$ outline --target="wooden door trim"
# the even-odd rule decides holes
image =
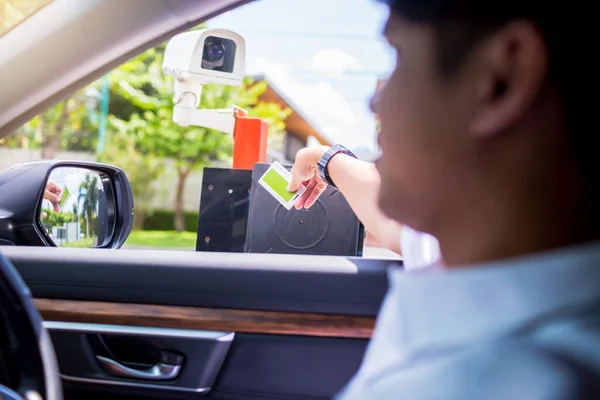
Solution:
[[[362,316],[336,315],[308,313],[190,307],[138,304],[69,300],[43,299],[33,300],[45,321],[70,322],[169,328],[219,331],[262,334],[289,335],[366,339],[370,338],[375,324],[375,318]]]

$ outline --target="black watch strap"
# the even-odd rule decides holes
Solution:
[[[337,188],[335,184],[331,179],[328,172],[328,165],[331,159],[336,155],[341,153],[346,154],[354,158],[357,158],[350,150],[340,144],[336,144],[331,147],[328,150],[321,158],[318,162],[318,171],[319,177],[329,185]]]

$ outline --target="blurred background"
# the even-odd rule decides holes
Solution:
[[[247,77],[242,87],[204,86],[201,108],[225,108],[235,104],[248,110],[250,115],[266,119],[270,123],[268,159],[291,164],[297,151],[306,146],[341,143],[354,150],[361,159],[373,159],[376,154],[376,122],[367,105],[375,89],[390,74],[395,58],[381,34],[387,14],[384,7],[372,0],[261,0],[223,14],[196,28],[221,27],[236,31],[245,37],[247,48]],[[161,72],[164,43],[137,56],[34,118],[12,134],[0,141],[0,172],[17,163],[40,159],[69,159],[99,161],[119,166],[127,173],[134,192],[135,206],[135,225],[126,246],[137,248],[176,248],[193,250],[195,246],[203,167],[231,167],[232,142],[229,135],[199,127],[182,128],[172,122],[172,79]],[[0,0],[0,36],[6,32],[52,0]],[[71,220],[76,217],[66,215],[56,217]]]

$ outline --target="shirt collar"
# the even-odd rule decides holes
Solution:
[[[439,269],[410,273],[394,270],[390,270],[390,297],[396,301],[402,323],[403,341],[409,353],[425,349],[458,346],[478,340],[492,339],[533,320],[563,309],[581,306],[600,299],[600,241],[530,256],[472,267],[447,270]]]

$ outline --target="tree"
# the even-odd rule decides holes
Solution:
[[[214,160],[223,160],[231,156],[232,143],[229,135],[202,127],[182,127],[172,122],[173,100],[173,79],[161,72],[164,44],[140,55],[111,73],[111,88],[122,98],[127,100],[135,110],[128,121],[122,121],[126,126],[125,130],[135,138],[135,146],[143,154],[174,159],[177,172],[177,182],[174,203],[174,224],[177,231],[184,231],[184,216],[183,201],[186,181],[192,171],[202,168]],[[288,111],[275,104],[258,104],[258,97],[266,88],[266,82],[256,82],[246,79],[241,87],[214,85],[204,85],[200,108],[229,108],[234,104],[249,109],[250,114],[258,112],[266,119],[273,123],[273,132],[280,130]]]
[[[86,237],[96,234],[95,230],[97,229],[94,223],[96,219],[98,200],[98,179],[96,175],[91,173],[86,175],[84,182],[82,182],[79,188],[78,204],[82,204],[81,215],[83,220],[85,221]],[[90,224],[92,228],[90,231]]]
[[[93,151],[97,139],[95,133],[97,129],[94,122],[89,120],[85,106],[85,89],[79,91],[33,118],[20,128],[2,140],[3,147],[41,149],[41,159],[51,159],[56,157],[59,150]]]
[[[37,147],[41,148],[41,157],[44,159],[51,159],[56,157],[56,153],[60,150],[68,147],[68,142],[73,142],[78,143],[89,137],[90,130],[83,128],[90,125],[85,111],[85,98],[82,90],[72,96],[62,101],[35,117],[26,124],[24,128],[27,133],[34,138],[33,147]]]
[[[136,146],[135,136],[129,134],[130,130],[134,129],[135,121],[124,121],[111,115],[108,120],[108,124],[111,135],[104,152],[99,157],[99,161],[117,166],[125,171],[131,186],[133,197],[135,201],[134,229],[142,229],[146,218],[152,208],[152,199],[156,189],[154,184],[158,180],[165,170],[165,163],[163,159],[157,157],[150,153],[142,154]]]
[[[78,222],[79,220],[79,210],[78,205],[74,203],[72,206],[72,213],[74,217],[74,222]]]
[[[54,226],[61,226],[67,223],[72,222],[75,218],[72,213],[67,213],[57,212],[53,210],[49,209],[44,209],[41,214],[41,221],[45,228],[50,232]]]

